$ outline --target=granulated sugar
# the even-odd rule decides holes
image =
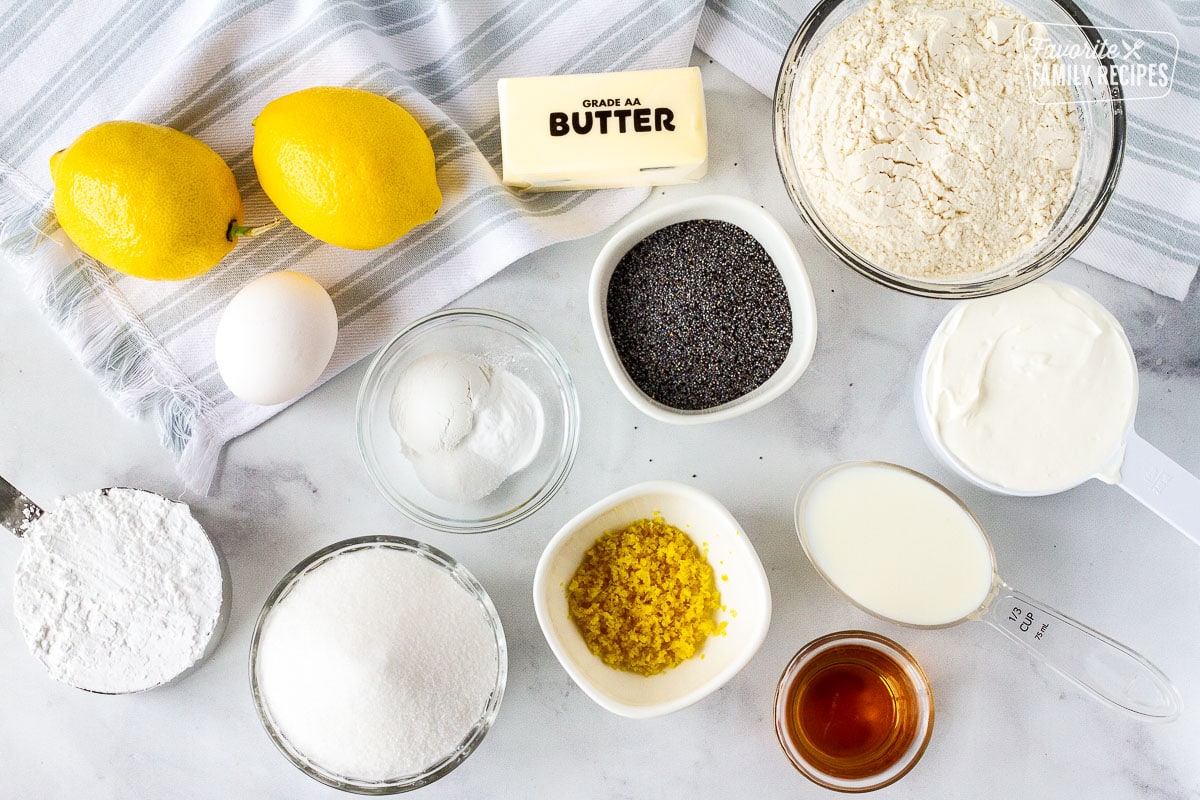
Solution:
[[[54,678],[77,687],[103,693],[128,693],[155,687],[181,674],[203,657],[219,625],[224,593],[219,559],[210,541],[184,504],[172,502],[149,492],[127,489],[85,492],[65,499],[30,525],[17,569],[14,586],[14,610],[28,646]]]
[[[264,621],[259,640],[256,675],[263,704],[279,732],[303,755],[325,770],[360,781],[382,781],[422,772],[455,750],[482,715],[497,681],[498,655],[496,640],[480,603],[450,576],[421,556],[384,546],[370,546],[338,555],[300,577]]]

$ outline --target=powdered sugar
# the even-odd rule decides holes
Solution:
[[[151,688],[175,678],[202,659],[219,627],[223,600],[223,581],[218,557],[211,542],[186,506],[147,492],[129,489],[110,489],[84,493],[60,500],[56,508],[30,524],[14,582],[14,610],[28,646],[54,678],[77,687],[101,693],[127,693]]]
[[[386,546],[370,546],[338,554],[300,577],[267,616],[260,633],[255,670],[260,696],[275,726],[297,751],[326,771],[361,781],[382,781],[421,772],[453,753],[482,715],[496,686],[499,654],[496,640],[480,603],[444,571],[421,556]]]

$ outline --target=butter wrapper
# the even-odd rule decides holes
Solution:
[[[519,191],[572,190],[695,182],[705,175],[707,167],[707,136],[704,100],[700,69],[691,68],[502,79],[498,83],[504,184]]]

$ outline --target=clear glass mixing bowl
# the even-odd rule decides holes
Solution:
[[[274,745],[295,766],[313,779],[340,790],[368,795],[386,795],[402,793],[425,786],[447,775],[469,757],[479,745],[496,719],[505,688],[508,668],[506,640],[498,613],[485,589],[467,569],[441,550],[408,538],[381,535],[352,538],[330,545],[305,558],[278,583],[267,599],[255,625],[250,648],[250,675],[252,695],[259,718]],[[478,602],[495,637],[497,660],[496,682],[480,717],[454,750],[419,772],[378,781],[368,781],[336,773],[321,766],[295,747],[276,723],[261,692],[258,669],[259,642],[264,625],[273,611],[305,576],[343,554],[371,548],[388,548],[419,556],[445,572]]]
[[[774,97],[774,140],[777,159],[786,188],[800,214],[821,241],[844,263],[876,282],[907,293],[931,297],[963,299],[1000,293],[1038,278],[1066,259],[1094,228],[1116,186],[1125,148],[1126,124],[1122,90],[1114,75],[1112,82],[1093,80],[1072,87],[1082,135],[1082,147],[1075,189],[1069,203],[1045,237],[996,269],[955,280],[921,279],[890,270],[855,252],[826,225],[809,197],[793,155],[793,99],[807,62],[833,29],[873,0],[822,0],[800,26],[782,62]],[[1102,37],[1078,6],[1068,0],[1004,0],[1033,22],[1044,24],[1054,44],[1065,48],[1064,66],[1093,74],[1113,66]]]
[[[564,483],[575,458],[579,435],[579,406],[575,387],[564,360],[545,338],[515,318],[492,311],[477,309],[452,309],[429,315],[409,326],[381,349],[367,370],[358,398],[357,433],[362,458],[376,487],[393,505],[416,522],[434,529],[454,533],[476,533],[498,529],[519,521],[543,506]],[[402,374],[417,358],[438,351],[457,351],[476,355],[520,378],[539,400],[545,418],[542,440],[532,462],[508,478],[493,492],[476,502],[454,502],[435,495],[420,480],[390,420],[390,401]]]

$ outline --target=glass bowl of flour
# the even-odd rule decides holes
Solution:
[[[525,518],[545,504],[563,484],[574,460],[579,436],[579,406],[575,387],[564,360],[544,337],[517,319],[492,311],[477,309],[449,309],[421,318],[397,335],[371,362],[360,390],[357,411],[358,440],[363,461],[375,485],[394,506],[416,522],[439,531],[475,533],[499,529]]]
[[[820,240],[842,261],[873,280],[900,291],[929,297],[968,298],[1000,293],[1040,277],[1069,256],[1095,227],[1116,185],[1126,141],[1123,96],[1104,40],[1077,6],[1067,0],[823,0],[803,22],[783,60],[775,94],[775,150],[784,181],[796,208]]]

